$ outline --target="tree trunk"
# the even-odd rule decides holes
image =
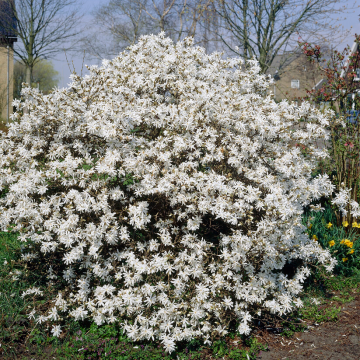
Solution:
[[[27,65],[26,64],[25,73],[25,81],[30,87],[31,85],[31,67]],[[23,111],[24,114],[28,114],[29,113],[28,108],[25,107]]]
[[[31,85],[31,70],[30,66],[27,65],[26,67],[25,76],[25,81],[30,87]]]

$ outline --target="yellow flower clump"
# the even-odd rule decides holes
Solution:
[[[344,262],[348,261],[348,258],[342,258],[343,263]]]
[[[335,245],[335,241],[334,240],[330,240],[332,241],[328,241],[330,242],[328,243],[330,247],[334,246]]]
[[[342,239],[340,242],[340,244],[343,244],[349,247],[350,248],[354,247],[353,246],[353,242],[349,241],[351,240],[346,239]]]
[[[325,226],[329,229],[330,228],[331,228],[333,224],[330,222]]]

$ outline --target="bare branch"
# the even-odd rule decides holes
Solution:
[[[14,47],[14,53],[27,68],[27,73],[26,82],[30,83],[32,70],[37,61],[42,58],[52,58],[58,53],[64,50],[70,51],[74,45],[68,42],[74,40],[81,31],[78,27],[81,17],[78,12],[78,8],[73,8],[78,4],[78,0],[16,0],[3,0],[2,2],[6,1],[10,7],[13,18],[6,16],[4,8],[0,7],[0,27],[5,28],[13,28],[15,32],[15,36],[20,40]],[[15,20],[16,26],[14,29],[13,24],[10,20]]]
[[[93,39],[93,34],[83,39],[82,44],[82,50],[84,49],[92,56],[98,58],[110,57],[123,50],[128,46],[133,44],[138,40],[140,36],[148,34],[155,34],[163,31],[176,42],[187,36],[195,36],[197,23],[206,9],[212,2],[212,0],[146,0],[111,0],[108,4],[100,7],[94,12],[94,17],[99,28],[94,31],[96,38],[102,37],[107,44],[111,39],[113,47],[104,46],[104,42],[96,46],[89,38]]]
[[[216,13],[224,20],[226,30],[231,32],[235,39],[234,43],[224,39],[218,28],[214,31],[223,41],[229,50],[248,59],[255,56],[264,72],[268,70],[274,59],[277,55],[287,50],[285,46],[290,46],[293,51],[297,46],[296,38],[300,35],[304,38],[318,39],[327,37],[330,41],[334,41],[336,37],[340,33],[339,28],[334,26],[335,20],[331,15],[343,13],[350,9],[343,6],[344,1],[335,0],[214,0]],[[235,50],[237,45],[240,50]]]

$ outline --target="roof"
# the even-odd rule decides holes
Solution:
[[[15,4],[14,0],[0,0],[0,38],[4,38],[11,39],[16,42],[16,32],[17,28],[16,19],[14,15],[10,1],[14,4]]]
[[[322,78],[313,88],[313,90],[318,90],[322,88],[320,87],[322,87],[327,83],[327,79],[326,78]]]
[[[349,55],[345,63],[345,69],[342,70],[340,75],[343,79],[348,70],[350,61],[350,56],[353,56],[358,49],[358,43],[356,42],[354,42],[351,48],[350,54]]]
[[[300,56],[302,54],[299,52],[283,52],[285,53],[281,54],[275,56],[273,61],[269,68],[267,69],[266,74],[276,75],[277,71],[280,75],[284,70],[284,69]]]
[[[289,65],[295,60],[302,56],[304,56],[304,60],[305,58],[305,54],[304,54],[298,50],[297,51],[291,52],[285,52],[282,54],[276,55],[271,65],[267,71],[266,72],[266,73],[271,74],[275,74],[276,70],[280,73],[284,71],[288,65]],[[330,51],[326,48],[322,53],[322,62],[324,65],[319,64],[321,65],[319,66],[325,66],[327,62],[330,58]]]

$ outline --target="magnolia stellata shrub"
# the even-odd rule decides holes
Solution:
[[[244,61],[239,58],[223,59],[220,53],[207,54],[189,38],[175,44],[161,33],[157,36],[146,36],[111,61],[104,61],[101,67],[90,67],[90,74],[82,78],[74,74],[68,89],[58,89],[46,96],[31,88],[23,89],[25,102],[13,101],[17,109],[7,134],[0,137],[0,188],[5,195],[0,200],[0,223],[2,231],[17,231],[24,246],[23,259],[30,262],[48,261],[48,279],[66,284],[55,300],[50,312],[38,316],[38,321],[54,320],[53,335],[61,334],[61,320],[68,316],[78,320],[90,317],[98,324],[119,321],[132,340],[161,339],[168,352],[174,351],[176,342],[197,337],[208,343],[216,336],[226,334],[230,322],[236,321],[240,334],[250,333],[252,317],[262,311],[283,314],[302,304],[299,295],[312,263],[322,264],[330,271],[336,261],[313,240],[308,237],[301,222],[302,208],[315,199],[331,194],[334,188],[327,176],[310,177],[319,159],[327,156],[327,151],[315,148],[314,140],[327,138],[328,113],[322,114],[307,103],[297,106],[284,101],[278,104],[265,94],[269,81],[255,61]],[[312,157],[304,157],[294,143],[307,145]],[[336,198],[339,206],[349,199],[345,190]],[[41,295],[41,289],[31,288],[22,295]],[[304,127],[293,132],[300,120]]]

